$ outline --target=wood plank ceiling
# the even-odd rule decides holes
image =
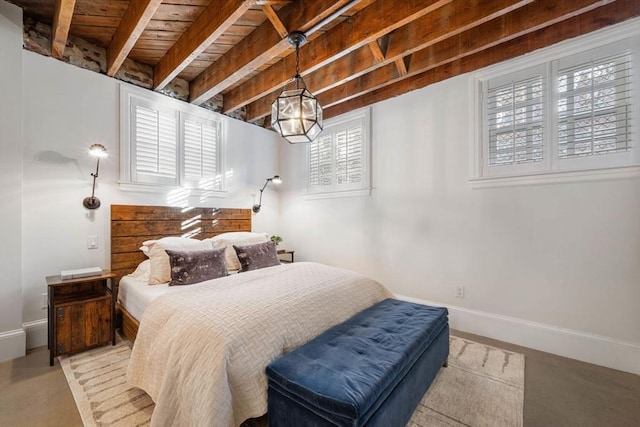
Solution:
[[[269,117],[270,106],[284,84],[291,79],[295,69],[295,52],[286,39],[289,31],[300,30],[307,34],[309,41],[300,48],[300,69],[308,87],[318,98],[328,118],[467,72],[626,20],[640,14],[640,0],[575,0],[569,1],[530,0],[130,0],[9,0],[23,8],[26,15],[52,25],[52,55],[61,59],[68,34],[74,34],[107,49],[108,75],[113,76],[127,57],[154,68],[154,89],[159,90],[177,76],[190,82],[190,102],[199,104],[218,94],[223,96],[224,113],[245,107],[249,122]]]

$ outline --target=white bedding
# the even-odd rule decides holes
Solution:
[[[143,313],[151,301],[157,297],[173,290],[167,284],[155,285],[150,285],[145,281],[129,275],[124,277],[119,281],[118,295],[118,299],[121,305],[136,319],[141,319]]]
[[[156,403],[151,426],[237,426],[246,419],[263,415],[267,409],[266,402],[267,382],[264,369],[272,360],[312,339],[330,327],[342,322],[356,313],[390,296],[389,292],[379,283],[348,271],[313,263],[293,263],[243,273],[180,288],[155,298],[144,312],[129,364],[127,382],[146,391]]]
[[[119,283],[118,294],[118,300],[123,307],[136,319],[141,319],[143,313],[151,301],[159,296],[169,292],[176,291],[178,287],[170,287],[168,283],[155,285],[149,285],[149,263],[146,261],[138,267],[134,273],[122,277]],[[229,271],[229,274],[237,274],[237,271]]]

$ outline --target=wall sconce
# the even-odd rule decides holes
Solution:
[[[275,184],[279,184],[282,182],[280,176],[276,175],[271,178],[266,179],[266,181],[264,185],[260,190],[260,194],[259,203],[253,205],[252,210],[254,213],[258,213],[260,211],[261,207],[261,203],[262,195],[264,190],[271,181]]]
[[[108,156],[106,148],[101,144],[92,144],[89,150],[89,154],[97,158],[97,162],[96,169],[95,173],[90,173],[93,178],[92,196],[84,198],[83,203],[84,207],[91,210],[96,209],[100,207],[100,201],[95,195],[95,190],[96,178],[98,177],[99,167],[100,158],[104,158]]]

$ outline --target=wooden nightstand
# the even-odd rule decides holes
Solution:
[[[106,270],[102,275],[74,279],[62,280],[59,275],[46,277],[48,288],[48,344],[50,352],[50,365],[53,366],[54,358],[60,355],[78,352],[89,348],[107,344],[111,341],[115,346],[115,330],[114,326],[115,300],[116,295],[112,291],[116,275]]]
[[[295,251],[293,250],[279,249],[281,250],[277,250],[277,253],[279,258],[281,262],[288,263],[293,263],[294,261],[294,257]],[[289,256],[289,259],[283,259],[279,256],[281,255],[285,255]]]

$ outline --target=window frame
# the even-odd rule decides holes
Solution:
[[[224,120],[217,113],[159,94],[124,83],[120,83],[120,166],[119,185],[122,190],[127,191],[162,193],[169,191],[181,191],[186,190],[191,195],[203,198],[223,198],[227,196],[225,177],[226,149],[226,128]],[[134,123],[133,109],[136,104],[140,104],[162,111],[174,113],[176,117],[176,179],[172,182],[160,179],[156,180],[150,179],[136,180],[135,164]],[[216,189],[209,186],[201,186],[185,177],[184,121],[187,117],[217,124],[217,131],[218,135],[216,163],[218,184]]]
[[[307,145],[305,152],[305,172],[306,186],[305,200],[328,198],[346,197],[365,196],[370,195],[371,189],[371,109],[368,107],[346,113],[324,121],[323,130],[316,139],[317,140],[330,133],[335,136],[331,139],[332,184],[327,186],[311,186],[310,182],[311,174],[311,164],[310,160],[311,150],[311,144]],[[362,180],[360,183],[346,184],[336,184],[336,153],[335,146],[336,142],[335,133],[344,130],[352,123],[357,121],[362,121],[362,152],[361,156],[362,168]]]
[[[629,150],[625,152],[566,159],[561,159],[558,155],[557,103],[558,99],[557,78],[559,69],[578,64],[581,56],[592,56],[594,60],[615,54],[607,50],[614,46],[620,51],[624,49],[631,51],[632,70],[629,81],[633,91],[631,98],[632,111],[631,122],[637,126],[640,107],[640,36],[637,32],[639,18],[583,36],[576,40],[569,40],[527,55],[488,67],[472,74],[469,81],[471,94],[470,110],[471,128],[469,159],[469,183],[475,188],[511,185],[546,183],[630,177],[640,176],[640,140],[638,127],[632,130]],[[486,99],[486,87],[490,80],[510,77],[535,67],[543,67],[547,76],[545,93],[549,94],[544,106],[543,161],[544,167],[540,170],[504,166],[488,168],[488,135],[485,120],[487,116]],[[601,56],[596,56],[600,52],[609,52]]]

